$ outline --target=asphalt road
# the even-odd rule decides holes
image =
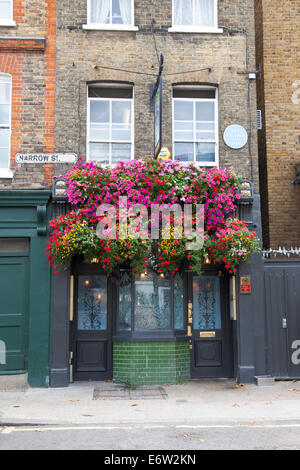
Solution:
[[[130,450],[216,450],[300,450],[300,423],[291,422],[266,424],[253,422],[242,424],[236,424],[166,425],[110,425],[54,426],[9,426],[0,428],[0,450]]]

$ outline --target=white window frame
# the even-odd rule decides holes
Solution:
[[[104,23],[94,23],[90,21],[91,6],[90,5],[91,0],[87,0],[87,24],[82,25],[83,30],[84,29],[91,30],[113,30],[134,31],[138,31],[138,27],[134,26],[134,0],[131,0],[131,24],[116,24],[108,23],[110,24]],[[111,6],[110,11],[112,11],[112,7]],[[109,1],[112,2],[112,0]]]
[[[9,18],[5,18],[5,19],[0,17],[0,25],[1,27],[6,26],[15,26],[16,24],[14,20],[13,19],[13,0],[10,0],[10,13]],[[0,1],[1,3],[1,0]]]
[[[214,0],[214,25],[209,27],[200,26],[194,25],[175,25],[174,22],[174,12],[175,10],[174,5],[174,1],[176,0],[172,0],[172,27],[167,30],[170,32],[174,32],[197,33],[211,33],[218,34],[223,33],[223,29],[218,27],[218,0]],[[194,0],[193,1],[193,10],[194,8]],[[194,19],[194,15],[193,13],[193,17]]]
[[[86,149],[87,161],[95,161],[90,158],[90,143],[95,143],[122,144],[131,144],[131,159],[129,160],[134,160],[134,88],[132,85],[132,98],[111,98],[107,97],[103,98],[91,97],[88,96],[89,87],[87,87],[87,99],[88,103],[87,110],[87,142]],[[131,101],[131,141],[111,140],[90,140],[90,105],[91,101],[110,101],[110,115],[112,115],[111,111],[112,101]],[[111,150],[111,146],[110,144],[109,157],[109,165],[103,165],[100,161],[99,163],[104,166],[108,166],[112,167],[116,165],[111,163],[112,159]],[[111,86],[118,88],[118,86],[114,84],[108,84]],[[107,84],[101,84],[104,88]],[[111,130],[111,123],[110,121],[110,132]],[[122,87],[122,85],[119,86]]]
[[[9,121],[8,125],[2,124],[0,122],[0,128],[9,129],[9,138],[8,159],[8,164],[7,168],[0,168],[0,178],[11,178],[13,177],[13,173],[10,169],[11,149],[11,125],[12,103],[12,76],[8,74],[2,73],[0,73],[0,83],[8,83],[10,86],[10,96],[9,117]]]
[[[215,90],[215,98],[176,98],[172,97],[172,138],[173,142],[172,145],[172,149],[173,161],[175,158],[175,143],[179,142],[186,143],[194,143],[194,158],[193,162],[181,162],[187,164],[193,163],[201,167],[219,167],[219,126],[218,103],[218,88],[212,87],[199,87],[188,86],[179,88],[183,89],[188,89],[190,90],[194,88],[198,89],[207,90]],[[195,102],[215,102],[215,140],[175,140],[175,101],[184,101],[193,102],[195,107]],[[196,143],[215,143],[215,162],[197,162],[195,158],[196,156],[195,147]],[[194,136],[196,136],[196,120],[194,120]],[[195,108],[194,111],[195,114]]]

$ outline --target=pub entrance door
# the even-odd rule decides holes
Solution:
[[[233,378],[233,345],[232,322],[230,319],[229,308],[228,281],[225,276],[220,276],[212,274],[206,274],[202,276],[194,275],[190,275],[190,294],[189,298],[193,300],[193,317],[192,338],[191,361],[191,378]]]
[[[71,322],[71,336],[70,341],[73,358],[73,380],[77,381],[84,380],[95,380],[100,381],[112,378],[112,339],[111,282],[105,273],[99,273],[99,266],[83,266],[77,267],[74,276],[74,316]]]

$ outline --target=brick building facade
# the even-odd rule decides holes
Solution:
[[[96,343],[92,336],[70,337],[74,311],[79,308],[80,283],[84,278],[88,285],[96,275],[100,284],[107,282],[111,326],[119,309],[114,305],[118,298],[117,285],[113,279],[104,280],[94,266],[77,265],[52,277],[44,257],[49,217],[64,212],[64,207],[51,201],[50,189],[54,176],[65,172],[71,165],[16,163],[15,153],[36,154],[53,152],[73,153],[85,159],[111,163],[123,158],[153,157],[154,148],[154,115],[150,102],[151,90],[157,79],[159,54],[164,53],[162,121],[162,144],[169,148],[173,156],[196,161],[204,166],[224,166],[232,168],[253,182],[255,187],[253,224],[260,230],[259,187],[256,118],[256,85],[248,73],[256,69],[254,15],[254,6],[251,0],[190,0],[187,5],[180,0],[86,0],[58,2],[51,0],[13,1],[14,15],[10,24],[0,29],[0,75],[11,76],[12,84],[11,107],[11,139],[10,162],[0,176],[0,240],[3,246],[0,250],[0,271],[2,278],[10,265],[12,279],[18,277],[24,293],[29,292],[29,302],[25,294],[21,299],[24,314],[19,317],[18,330],[13,330],[13,319],[6,312],[0,320],[10,347],[10,363],[5,364],[4,373],[29,372],[30,385],[67,386],[71,374],[69,360],[73,357],[72,370],[80,378],[114,378],[130,384],[187,380],[190,376],[190,350],[186,330],[179,339],[171,331],[169,337],[145,334],[138,342],[121,340],[111,329],[106,332],[107,350],[102,351],[103,338]],[[229,315],[229,279],[208,269],[208,275],[217,280],[208,286],[220,286],[222,301],[226,307],[221,313],[226,341],[226,371],[244,381],[252,381],[255,374],[264,374],[264,319],[259,313],[257,296],[238,297],[238,308],[243,314],[238,318]],[[207,376],[206,367],[212,360],[217,370],[215,377],[223,375],[223,361],[220,343],[204,339],[198,360],[192,367],[196,376]],[[248,139],[236,149],[225,144],[223,133],[230,124],[244,126]],[[240,275],[253,275],[252,287],[257,293],[260,289],[259,278],[260,261],[255,256],[249,267],[241,267]],[[184,314],[188,313],[193,298],[191,277],[186,276]],[[9,297],[6,310],[13,313],[19,306],[12,305]],[[195,118],[198,107],[206,118]],[[189,118],[177,117],[185,111]],[[124,356],[131,359],[128,368]],[[23,239],[22,249],[16,243]]]
[[[288,0],[281,1],[257,0],[255,4],[257,65],[261,72],[258,77],[257,84],[258,109],[262,109],[263,129],[258,132],[260,176],[262,203],[262,213],[264,244],[267,248],[289,247],[299,246],[300,236],[300,221],[299,216],[300,196],[299,185],[290,183],[296,179],[296,167],[300,162],[300,143],[299,138],[300,104],[299,94],[300,86],[299,44],[300,38],[299,26],[300,2]]]

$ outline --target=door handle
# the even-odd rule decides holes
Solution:
[[[191,324],[193,323],[193,304],[194,303],[190,302],[188,304],[188,323]]]
[[[282,327],[283,329],[287,329],[287,318],[282,318]]]

